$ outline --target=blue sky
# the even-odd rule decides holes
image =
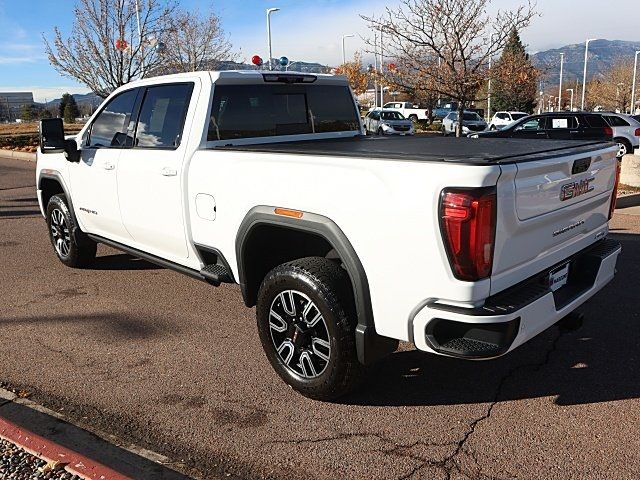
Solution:
[[[398,0],[178,0],[185,9],[197,8],[205,12],[212,8],[222,17],[223,26],[241,57],[247,59],[256,53],[266,58],[265,8],[278,6],[282,10],[272,15],[273,56],[285,55],[292,60],[298,59],[334,65],[341,61],[340,35],[353,33],[367,37],[367,28],[357,15],[381,13],[385,6],[394,6]],[[72,26],[74,0],[0,0],[0,90],[33,90],[37,101],[59,97],[64,92],[80,93],[88,90],[73,80],[60,76],[48,63],[43,51],[41,36],[45,34],[50,38],[55,25],[67,33]],[[640,0],[617,0],[610,2],[599,0],[537,0],[538,10],[542,15],[522,35],[530,50],[535,51],[559,47],[566,44],[583,42],[586,37],[640,41]],[[512,9],[521,2],[516,0],[493,0],[492,9]],[[361,38],[346,39],[348,56],[363,46]]]

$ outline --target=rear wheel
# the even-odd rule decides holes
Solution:
[[[357,358],[355,339],[356,319],[349,279],[344,269],[336,263],[321,257],[307,257],[278,266],[268,273],[262,284],[258,296],[256,313],[258,330],[266,356],[277,373],[288,385],[307,397],[323,400],[333,400],[349,392],[360,383],[364,370]]]
[[[408,119],[412,121],[413,122],[417,122],[418,120],[418,118],[416,114],[412,114],[410,115],[409,115]]]
[[[613,140],[618,144],[618,149],[617,158],[621,159],[623,157],[628,154],[632,152],[632,147],[628,140],[621,138],[617,138]]]
[[[65,195],[59,194],[51,197],[47,206],[46,218],[50,239],[55,252],[60,261],[64,264],[70,267],[79,268],[87,266],[95,259],[97,248],[97,244],[77,229],[77,226],[70,212]],[[77,230],[76,235],[73,232]]]
[[[377,130],[377,134],[380,135],[384,135],[384,131],[381,127]]]

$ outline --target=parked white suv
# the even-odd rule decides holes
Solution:
[[[622,158],[624,155],[637,153],[640,143],[640,122],[629,115],[613,113],[603,113],[602,115],[606,122],[612,127],[613,133],[613,140],[618,144],[618,158]]]
[[[523,112],[511,111],[500,111],[496,112],[489,123],[488,130],[498,130],[503,128],[515,121],[525,117],[529,115],[529,114]]]
[[[499,139],[365,137],[353,97],[345,77],[278,72],[241,71],[237,72],[199,72],[146,79],[123,86],[109,96],[76,137],[65,140],[61,119],[42,120],[36,177],[37,195],[55,254],[68,267],[85,267],[95,259],[97,242],[106,244],[210,284],[238,283],[246,306],[256,306],[258,333],[269,362],[286,383],[312,398],[333,399],[356,387],[368,365],[395,350],[399,340],[413,342],[421,351],[468,359],[490,359],[509,352],[574,311],[613,278],[620,245],[606,236],[616,193],[616,148],[609,143],[541,140],[510,142]]]

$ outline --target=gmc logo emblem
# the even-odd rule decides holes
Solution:
[[[591,191],[595,188],[591,183],[596,178],[592,177],[592,178],[582,180],[562,185],[560,193],[560,200],[563,201],[571,199],[587,193]]]

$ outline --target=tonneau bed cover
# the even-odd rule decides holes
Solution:
[[[234,145],[218,146],[214,149],[290,154],[339,156],[412,161],[440,161],[486,165],[527,161],[564,155],[571,149],[571,154],[587,153],[614,145],[612,142],[598,141],[555,140],[489,138],[449,138],[417,135],[410,137],[383,137],[359,136],[344,138],[282,142],[247,145]]]

